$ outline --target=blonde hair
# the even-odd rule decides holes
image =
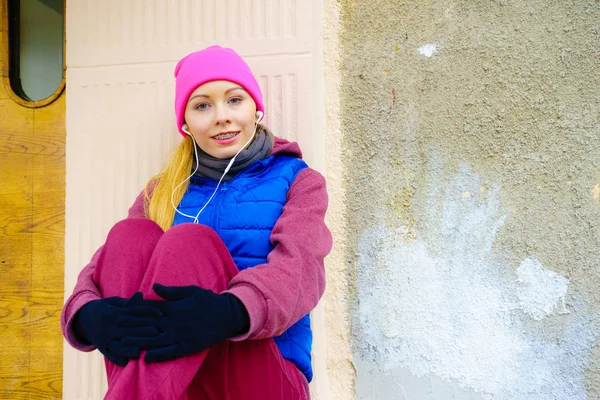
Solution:
[[[170,157],[164,170],[160,173],[150,179],[144,192],[144,209],[146,217],[156,222],[165,231],[171,227],[175,216],[175,210],[172,205],[171,200],[178,207],[189,185],[189,180],[183,182],[190,175],[193,163],[194,143],[190,136],[186,136]],[[184,182],[174,192],[173,191],[178,184]]]

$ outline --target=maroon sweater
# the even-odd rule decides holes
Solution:
[[[312,169],[306,168],[299,173],[288,191],[286,204],[280,217],[272,230],[270,238],[274,248],[269,254],[267,263],[243,270],[232,279],[228,286],[228,291],[240,299],[247,309],[250,317],[250,328],[247,333],[231,340],[260,339],[279,335],[316,306],[325,289],[324,259],[332,247],[332,236],[324,221],[328,200],[324,176]],[[100,248],[94,255],[88,265],[81,271],[72,294],[66,302],[61,315],[61,326],[67,342],[75,348],[84,351],[94,350],[93,346],[86,345],[77,339],[72,325],[73,317],[79,309],[89,301],[101,298],[100,292],[92,279]],[[282,154],[303,157],[298,144],[277,137],[271,154]],[[145,218],[142,191],[128,211],[128,218]]]

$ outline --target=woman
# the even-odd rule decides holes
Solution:
[[[164,170],[152,179],[130,208],[128,218],[113,226],[106,241],[79,275],[76,287],[64,307],[61,320],[64,336],[74,348],[87,352],[96,348],[105,355],[108,383],[107,399],[309,399],[308,384],[313,377],[310,356],[312,341],[309,314],[323,294],[325,286],[324,259],[332,247],[331,235],[324,222],[328,199],[323,176],[303,163],[298,145],[274,136],[259,122],[264,112],[261,90],[248,65],[233,50],[215,46],[185,56],[176,66],[175,109],[178,129],[184,138]]]

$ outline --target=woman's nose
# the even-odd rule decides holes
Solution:
[[[215,120],[216,124],[220,124],[224,123],[229,122],[229,117],[228,110],[223,106],[218,106],[216,107],[216,111]]]

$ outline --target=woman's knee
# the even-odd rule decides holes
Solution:
[[[120,248],[126,247],[136,251],[153,250],[159,240],[164,233],[160,226],[153,221],[148,219],[126,219],[118,222],[112,227],[107,236],[106,243],[107,246],[117,245]]]
[[[163,242],[167,241],[171,245],[183,245],[187,247],[191,246],[194,251],[199,251],[216,248],[225,247],[224,243],[218,234],[213,229],[206,225],[190,223],[184,223],[175,226],[166,231],[161,241]]]
[[[232,276],[237,273],[237,268],[226,246],[218,234],[211,228],[205,225],[186,223],[177,225],[167,230],[157,245],[155,252],[155,256],[169,259],[175,264],[185,268],[199,268],[204,272],[212,271],[217,275],[224,274],[227,276]]]

